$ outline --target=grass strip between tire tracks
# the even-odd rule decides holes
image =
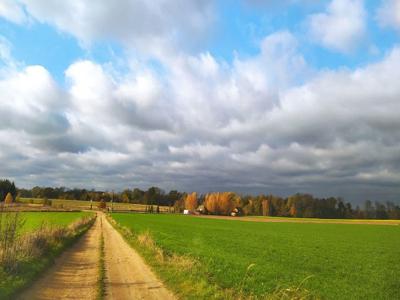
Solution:
[[[102,228],[103,224],[102,223],[102,219],[100,219],[101,233],[100,240],[99,253],[100,251],[99,260],[99,269],[98,290],[98,295],[97,299],[100,300],[104,299],[106,294],[106,282],[105,284],[106,279],[105,258],[105,253],[104,238]]]

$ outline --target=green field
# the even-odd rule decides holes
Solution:
[[[131,239],[148,262],[175,292],[182,293],[177,290],[204,279],[208,284],[224,289],[229,289],[249,295],[264,296],[279,288],[298,286],[306,278],[302,286],[318,297],[325,299],[400,299],[400,226],[341,224],[275,223],[249,222],[198,218],[189,216],[175,215],[120,214],[111,215],[120,224],[129,228],[136,234],[148,231],[157,244],[165,253],[182,255],[194,258],[201,263],[190,272],[195,272],[196,276],[185,275],[180,277],[175,269],[155,262],[150,253],[142,249]],[[187,298],[206,297],[206,292],[188,290]],[[247,272],[248,266],[255,264]]]
[[[81,218],[91,214],[88,212],[24,212],[20,214],[24,222],[22,230],[26,232],[36,229],[43,225],[50,226],[66,226]]]

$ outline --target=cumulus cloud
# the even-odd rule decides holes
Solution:
[[[2,100],[0,108],[0,113],[2,117],[0,120],[0,128],[10,128],[19,129],[32,134],[36,134],[45,135],[65,130],[68,126],[68,122],[63,114],[59,109],[63,107],[63,96],[61,92],[46,69],[40,66],[30,66],[19,72],[17,71],[10,71],[0,82],[0,93],[2,96]]]
[[[292,5],[303,5],[301,6],[310,5],[315,5],[317,1],[313,0],[242,0],[244,3],[250,6],[254,6],[259,7],[271,9],[278,8],[283,8]]]
[[[30,66],[4,71],[0,80],[1,110],[0,129],[0,159],[9,162],[2,167],[0,175],[15,178],[19,185],[47,184],[104,188],[123,188],[131,185],[145,187],[156,184],[166,189],[173,188],[206,192],[212,190],[234,190],[242,192],[269,192],[285,194],[301,191],[325,195],[342,195],[361,200],[377,196],[393,200],[400,191],[397,183],[400,170],[400,125],[397,113],[400,109],[400,87],[397,81],[400,76],[400,48],[395,48],[379,62],[354,70],[311,72],[298,50],[296,38],[286,30],[267,36],[261,41],[257,55],[244,58],[237,56],[232,63],[217,59],[207,51],[196,55],[178,54],[163,60],[163,75],[149,68],[132,66],[127,73],[120,74],[109,66],[87,60],[75,61],[65,72],[67,86],[60,87],[44,67]]]
[[[172,1],[158,0],[151,1],[131,0],[121,0],[111,1],[105,0],[88,2],[77,0],[50,2],[46,0],[18,0],[30,16],[37,21],[53,25],[63,32],[67,32],[80,40],[83,45],[87,46],[98,40],[108,40],[121,42],[126,46],[140,51],[145,54],[164,55],[166,51],[176,50],[176,45],[186,48],[191,44],[195,44],[196,39],[205,34],[213,20],[213,1],[207,0],[197,0],[193,1],[179,0]]]
[[[310,29],[310,34],[312,38],[323,46],[332,50],[344,53],[348,53],[356,49],[365,36],[366,30],[366,13],[362,0],[332,0],[327,7],[326,12],[311,15],[308,20]]]
[[[8,20],[19,24],[23,23],[26,19],[26,16],[23,10],[16,0],[2,0],[0,3],[0,16],[3,17]]]
[[[379,23],[382,27],[392,27],[398,30],[400,30],[400,1],[398,0],[385,0],[382,4],[377,11],[376,17]]]

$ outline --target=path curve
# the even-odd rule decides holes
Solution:
[[[112,226],[108,221],[103,214],[99,215],[102,220],[105,249],[106,283],[106,299],[120,300],[131,299],[158,299],[163,300],[176,299],[173,295],[154,274],[135,250],[131,248],[118,232]]]

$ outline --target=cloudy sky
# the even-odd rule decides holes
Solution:
[[[343,196],[347,200],[400,200],[400,0],[365,1],[359,0],[316,1],[312,0],[152,0],[90,0],[0,0],[0,177],[14,179],[19,187],[45,185],[107,189],[159,186],[166,190],[175,189],[200,192],[230,190],[246,193],[271,193],[286,195],[296,192],[309,192],[319,196]]]

